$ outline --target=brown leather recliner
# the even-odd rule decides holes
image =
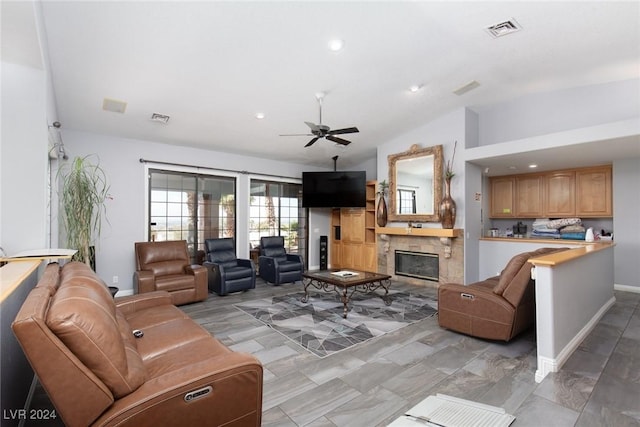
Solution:
[[[531,252],[520,253],[511,259],[500,275],[465,286],[460,284],[448,283],[440,285],[438,291],[438,320],[441,327],[479,338],[508,341],[531,326],[535,321],[535,284],[531,277],[532,264],[527,260],[540,256],[567,249],[569,248],[541,248]]]
[[[263,368],[259,361],[251,355],[232,351],[170,302],[171,298],[167,292],[159,291],[113,299],[104,283],[84,263],[72,262],[61,268],[56,264],[49,264],[37,286],[30,292],[11,326],[26,356],[64,423],[69,427],[82,426],[261,426]]]
[[[200,265],[191,265],[186,242],[187,241],[135,242],[136,270],[134,274],[134,292],[143,293],[161,290],[169,292],[171,296],[173,304],[178,305],[202,301],[208,297],[207,269]]]

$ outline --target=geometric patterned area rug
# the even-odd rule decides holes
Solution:
[[[360,343],[396,330],[433,315],[437,314],[437,301],[431,297],[413,293],[395,292],[389,290],[392,301],[391,305],[386,305],[380,296],[375,292],[366,294],[356,293],[351,298],[347,319],[343,319],[343,305],[338,294],[334,292],[311,292],[307,303],[301,302],[303,292],[234,304],[236,308],[250,315],[319,357],[325,357]]]

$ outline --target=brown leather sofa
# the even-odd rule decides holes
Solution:
[[[181,305],[205,300],[208,296],[208,289],[207,268],[196,264],[191,266],[186,241],[141,242],[135,242],[136,270],[134,274],[134,292],[143,293],[161,290],[169,292],[174,305]]]
[[[438,319],[441,327],[479,338],[508,341],[531,326],[535,321],[535,284],[531,277],[532,264],[527,260],[568,248],[541,248],[534,251],[521,253],[513,257],[499,275],[467,286],[451,283],[441,284],[438,289]]]
[[[172,304],[170,295],[164,290],[113,299],[104,283],[84,263],[72,262],[61,268],[55,263],[47,266],[40,281],[27,297],[12,326],[13,330],[31,365],[66,426],[257,426],[261,424],[263,370],[259,361],[251,355],[233,352]]]

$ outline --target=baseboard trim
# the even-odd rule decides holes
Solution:
[[[560,352],[556,358],[551,358],[540,356],[537,359],[538,368],[535,373],[535,381],[539,383],[551,372],[557,372],[563,365],[589,334],[608,310],[613,306],[616,300],[614,296],[602,306],[585,326],[570,341]]]
[[[635,286],[625,285],[614,284],[614,290],[621,291],[636,293],[640,293],[640,288],[639,286]]]

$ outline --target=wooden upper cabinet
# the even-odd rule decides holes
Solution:
[[[515,191],[516,197],[515,209],[517,217],[526,217],[535,218],[543,216],[543,206],[544,180],[542,175],[523,175],[521,176],[516,176],[516,187]]]
[[[497,177],[490,180],[491,191],[490,198],[490,216],[496,218],[511,218],[515,216],[515,177]]]
[[[490,178],[490,218],[539,218],[544,217],[551,218],[574,217],[609,217],[613,216],[612,197],[612,169],[610,165],[555,171],[542,173],[515,175]]]
[[[545,196],[545,204],[544,215],[548,217],[564,217],[576,215],[575,202],[575,171],[558,171],[546,175]]]
[[[599,167],[576,171],[576,216],[581,217],[605,217],[612,216],[612,171],[610,167]]]

